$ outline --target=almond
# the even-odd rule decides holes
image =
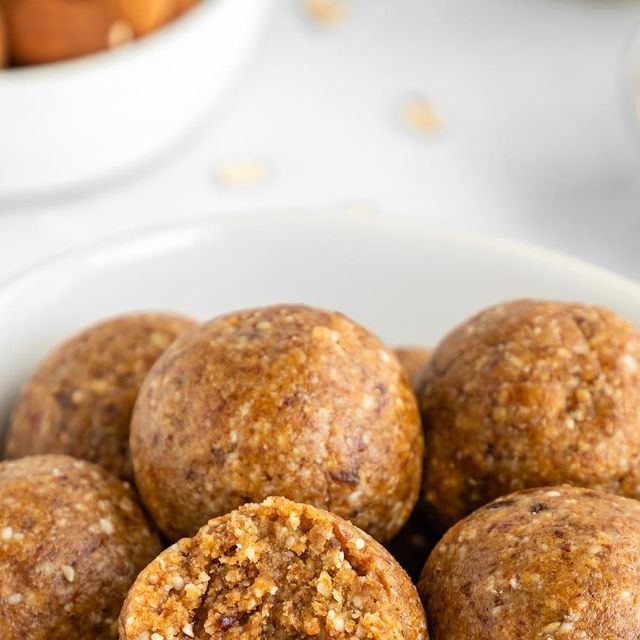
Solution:
[[[0,69],[6,66],[7,56],[7,43],[6,32],[3,15],[0,9]]]
[[[57,61],[76,57],[99,51],[107,48],[109,27],[118,18],[108,0],[84,0],[80,2],[76,0],[0,0],[6,19],[9,43],[9,54],[12,61],[17,64],[37,64]]]

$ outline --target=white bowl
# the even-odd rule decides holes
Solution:
[[[52,346],[77,329],[97,319],[134,309],[173,309],[206,318],[224,311],[277,302],[302,302],[342,310],[377,332],[391,344],[434,344],[447,330],[481,307],[506,299],[527,296],[578,300],[608,305],[640,325],[640,286],[577,260],[508,241],[442,233],[416,223],[376,217],[368,218],[325,212],[316,215],[298,214],[236,216],[160,229],[93,245],[48,262],[0,286],[0,435],[19,386]]]
[[[152,158],[190,129],[222,96],[247,59],[264,25],[270,0],[205,0],[189,13],[150,36],[122,48],[69,61],[0,72],[0,196],[14,196],[69,188],[82,183],[125,171]]]

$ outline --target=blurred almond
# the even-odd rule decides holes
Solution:
[[[4,10],[9,43],[9,54],[12,62],[19,64],[36,64],[57,61],[76,57],[106,49],[108,45],[108,35],[110,27],[117,17],[110,0],[0,0],[0,7]]]
[[[6,66],[7,56],[7,42],[6,33],[3,15],[0,9],[0,69]]]
[[[9,58],[16,64],[36,64],[68,59],[100,51],[127,43],[135,37],[147,34],[172,20],[196,4],[198,0],[0,0],[0,9],[4,10],[9,44]]]

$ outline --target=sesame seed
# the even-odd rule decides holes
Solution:
[[[52,476],[54,477],[58,477],[62,476],[62,472],[57,468],[53,468],[51,471]]]
[[[13,536],[13,531],[12,527],[4,527],[0,532],[0,538],[3,540],[10,540]]]
[[[106,518],[101,518],[99,521],[99,526],[102,532],[108,535],[112,535],[115,530],[113,525],[110,519]]]
[[[172,581],[172,585],[176,590],[181,591],[184,587],[185,584],[183,578],[180,576],[175,576]]]
[[[308,15],[314,22],[327,26],[336,24],[344,20],[348,13],[348,6],[341,0],[303,0],[303,6]]]
[[[431,103],[422,96],[415,96],[406,100],[402,107],[402,118],[405,124],[408,128],[421,134],[430,134],[439,130],[442,126],[442,120],[440,115]]]
[[[164,636],[158,633],[153,633],[151,636],[151,640],[164,640]]]
[[[356,549],[360,550],[364,549],[365,545],[365,541],[361,538],[356,538],[354,542]]]
[[[75,571],[73,567],[69,565],[62,565],[62,572],[66,580],[71,583],[74,582],[75,578]]]
[[[9,595],[7,599],[8,604],[11,605],[15,605],[19,604],[22,600],[22,595],[19,593],[14,593],[10,595]]]
[[[192,624],[190,623],[186,623],[182,628],[182,632],[189,637],[194,638],[194,634]]]
[[[558,635],[563,635],[571,632],[574,628],[574,623],[572,622],[563,622],[560,626],[557,631]]]

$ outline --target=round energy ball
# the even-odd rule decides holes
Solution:
[[[201,640],[224,637],[230,640],[280,640],[290,638],[358,638],[373,640],[426,640],[426,625],[423,610],[415,588],[405,573],[381,545],[351,524],[328,512],[281,498],[268,498],[261,504],[248,504],[226,515],[213,519],[192,538],[183,539],[163,553],[140,574],[130,591],[120,617],[120,640],[185,637]]]
[[[640,340],[634,327],[611,311],[597,306],[529,300],[504,303],[483,311],[453,331],[440,343],[425,371],[425,380],[419,396],[427,443],[424,482],[427,505],[438,523],[446,528],[471,511],[497,497],[522,488],[568,483],[640,498],[639,458],[640,454]]]
[[[434,640],[520,640],[525,639],[609,640],[640,638],[640,502],[626,498],[567,485],[516,492],[481,508],[449,530],[435,548],[426,564],[419,583],[419,590],[426,608],[430,638]]]
[[[67,640],[71,638],[89,638],[97,640],[113,640],[117,635],[117,617],[128,590],[140,570],[161,551],[160,542],[152,531],[127,484],[113,477],[96,465],[64,456],[26,457],[20,460],[0,463],[0,636],[5,640]]]
[[[26,383],[17,402],[6,441],[6,453],[8,458],[18,458],[27,455],[53,453],[66,454],[98,463],[122,479],[132,479],[132,472],[128,449],[130,417],[141,383],[154,362],[178,336],[197,325],[191,319],[169,314],[145,313],[121,316],[90,327],[67,341],[50,354]]]
[[[405,369],[411,381],[414,390],[418,390],[421,387],[424,370],[433,352],[432,349],[421,347],[398,347],[393,350],[400,362]]]
[[[209,518],[229,512],[245,502],[256,502],[274,494],[328,509],[382,540],[392,537],[406,521],[418,497],[422,464],[423,436],[415,400],[407,376],[393,353],[369,332],[341,314],[300,306],[276,306],[237,312],[213,320],[177,340],[158,361],[146,379],[136,403],[131,428],[131,447],[136,483],[146,506],[159,526],[172,539],[195,533]]]

